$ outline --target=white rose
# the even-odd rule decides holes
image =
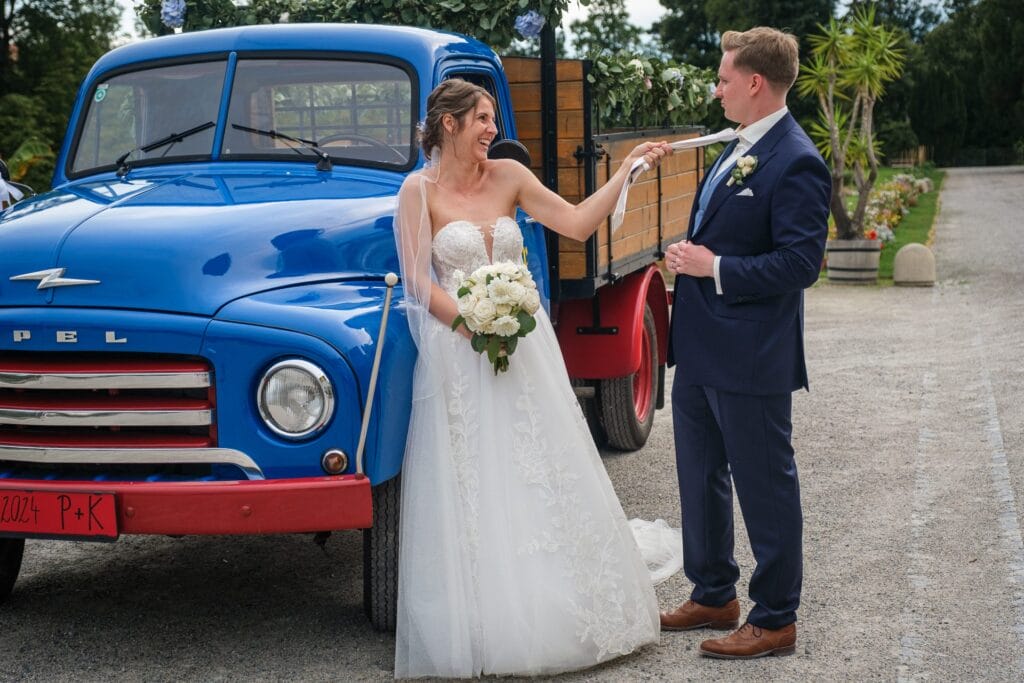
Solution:
[[[540,307],[540,299],[538,291],[534,289],[532,290],[528,290],[525,294],[521,306],[524,311],[532,316]]]
[[[501,277],[492,280],[487,289],[489,298],[496,304],[511,304],[516,303],[517,299],[515,297],[513,287],[518,283],[513,283]]]
[[[496,306],[494,301],[485,298],[479,300],[475,306],[472,315],[479,323],[485,323],[493,319],[496,314]]]
[[[470,294],[474,296],[477,300],[483,299],[487,297],[487,289],[485,285],[481,284],[474,284],[470,289]]]
[[[507,316],[511,314],[513,306],[509,304],[498,304],[496,307],[496,315],[500,317],[503,316]]]
[[[510,337],[518,333],[520,325],[517,319],[507,315],[494,319],[493,326],[493,333],[505,337]]]
[[[514,282],[510,284],[510,294],[513,298],[512,304],[521,306],[528,289],[518,282]]]
[[[516,277],[519,273],[519,266],[511,261],[503,261],[493,265],[494,269],[497,274],[504,275],[511,277]]]
[[[459,314],[465,318],[470,316],[473,312],[479,300],[479,299],[471,293],[465,295],[458,299],[457,306]]]

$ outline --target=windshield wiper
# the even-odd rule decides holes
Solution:
[[[130,155],[138,150],[146,153],[168,145],[168,149],[164,153],[165,156],[170,147],[186,138],[208,129],[216,125],[213,121],[209,121],[180,133],[172,133],[159,139],[132,149],[120,156],[115,162],[117,169],[117,175],[123,177],[130,171],[131,167],[127,160]]]
[[[333,165],[328,154],[320,148],[315,141],[298,138],[273,130],[266,130],[253,128],[238,124],[231,124],[233,128],[242,131],[261,135],[272,138],[300,144],[304,149],[308,149],[316,154],[318,158],[316,169],[319,171],[332,171]],[[301,148],[289,147],[301,156],[303,156]]]

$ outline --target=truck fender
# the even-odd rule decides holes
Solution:
[[[659,364],[663,366],[667,358],[669,321],[666,283],[659,269],[652,264],[645,269],[632,273],[616,283],[601,287],[596,294],[597,306],[591,298],[560,302],[557,335],[569,375],[573,379],[609,379],[631,375],[637,372],[640,366],[641,338],[645,305],[649,306],[654,316],[656,326]]]

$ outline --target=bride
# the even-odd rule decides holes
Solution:
[[[421,131],[423,149],[431,150],[429,167],[408,177],[400,192],[395,224],[409,325],[418,349],[410,424],[403,471],[395,677],[473,677],[487,674],[541,675],[589,667],[658,640],[660,615],[649,574],[576,401],[550,321],[541,308],[536,315],[538,327],[520,341],[506,371],[496,375],[486,355],[472,350],[467,328],[451,331],[457,314],[455,273],[502,261],[522,262],[523,240],[514,216],[517,205],[555,232],[584,241],[609,214],[632,162],[642,156],[653,168],[670,149],[665,143],[644,143],[635,148],[607,184],[576,207],[545,188],[526,167],[512,160],[488,160],[487,151],[497,133],[494,101],[484,89],[456,78],[440,84],[428,97],[428,113]]]

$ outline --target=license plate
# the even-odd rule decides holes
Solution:
[[[0,535],[16,534],[20,536],[48,538],[75,538],[99,540],[113,540],[118,537],[115,495],[110,493],[94,493],[47,491],[0,490]]]

